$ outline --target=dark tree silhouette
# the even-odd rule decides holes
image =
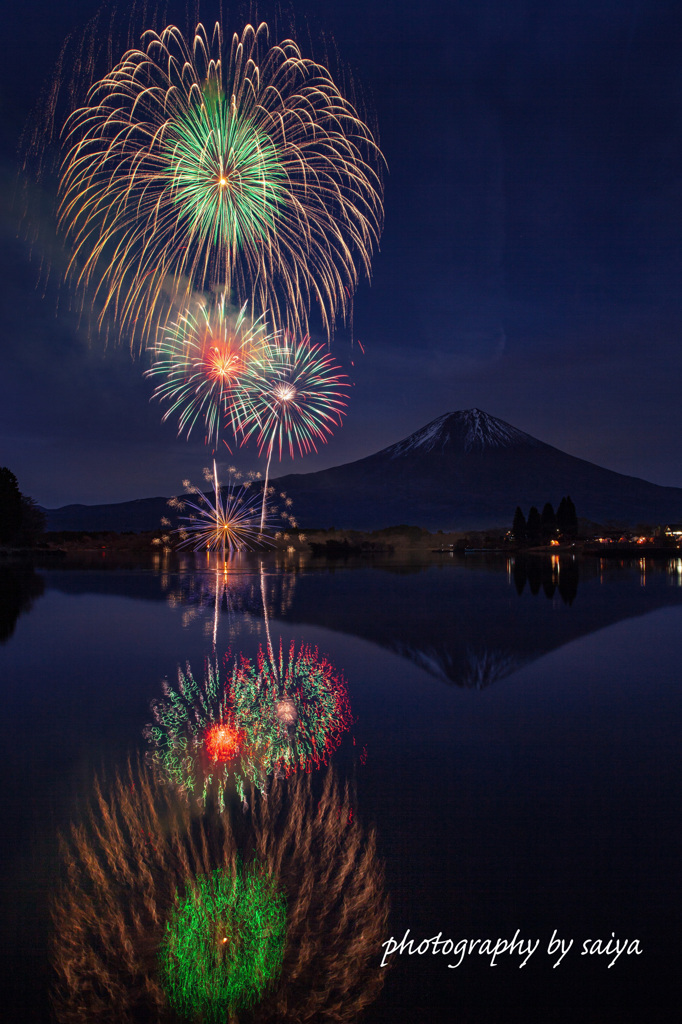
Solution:
[[[542,582],[542,568],[537,560],[528,564],[527,574],[528,578],[528,582],[531,593],[535,596],[539,593]]]
[[[572,501],[569,494],[566,499],[567,505],[567,527],[566,531],[569,536],[577,536],[578,532],[578,519],[574,503]]]
[[[528,540],[532,542],[537,541],[540,537],[542,530],[542,520],[538,509],[533,505],[529,511],[527,522],[526,531]]]
[[[557,528],[557,519],[552,504],[548,501],[544,506],[541,519],[542,523],[541,533],[542,532],[543,539],[549,540],[556,536]]]
[[[45,513],[38,505],[33,498],[22,495],[21,501],[22,505],[22,521],[17,540],[20,545],[25,546],[33,546],[43,533],[45,529]]]
[[[524,562],[517,559],[514,566],[513,575],[516,589],[519,596],[522,594],[527,581],[527,569]]]
[[[542,568],[542,587],[546,597],[551,600],[556,590],[556,580],[554,576],[552,567],[546,561]]]
[[[576,537],[578,530],[578,524],[576,510],[570,496],[562,497],[557,512],[557,525],[561,534],[570,537]]]
[[[0,567],[0,644],[5,643],[13,634],[19,615],[30,610],[35,599],[44,593],[44,581],[32,568],[22,565],[15,565]]]
[[[45,522],[44,514],[35,501],[31,498],[22,494],[19,489],[16,477],[7,467],[0,467],[0,544],[9,544],[21,546],[33,545],[44,530]]]
[[[22,509],[22,496],[15,476],[7,467],[0,467],[0,543],[5,544],[13,542],[21,527],[23,514]]]
[[[526,522],[525,517],[520,507],[517,506],[514,516],[512,530],[515,540],[518,544],[522,544],[526,538]]]
[[[563,601],[570,606],[573,602],[577,595],[579,579],[579,566],[577,561],[571,559],[561,563],[558,587],[559,592]]]

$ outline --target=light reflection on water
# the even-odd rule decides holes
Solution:
[[[655,1020],[677,949],[678,867],[682,850],[676,814],[682,794],[677,748],[682,715],[678,638],[682,631],[682,560],[626,566],[607,560],[577,563],[555,556],[545,562],[517,559],[422,565],[390,562],[354,566],[243,561],[224,570],[213,563],[196,573],[190,561],[163,560],[156,570],[42,570],[24,575],[25,585],[10,607],[8,634],[0,652],[5,691],[3,785],[10,825],[0,842],[7,867],[2,909],[2,942],[8,953],[9,1003],[24,1020],[49,1019],[46,1000],[48,915],[44,905],[57,871],[56,834],[82,815],[95,771],[109,777],[131,752],[144,750],[142,731],[164,678],[176,678],[177,666],[233,651],[254,659],[270,632],[285,643],[313,644],[345,675],[358,743],[334,755],[335,770],[357,782],[357,812],[367,825],[376,824],[392,906],[389,934],[464,937],[512,935],[516,929],[548,939],[554,927],[572,937],[639,936],[649,955],[609,971],[577,961],[559,976],[537,964],[518,974],[474,965],[449,973],[431,957],[400,961],[364,1021],[450,1020],[455,996],[459,1021],[503,1020],[509,1001],[546,1019],[574,1021],[585,984],[601,1021]]]
[[[273,788],[266,801],[259,797],[248,814],[197,808],[155,784],[146,770],[129,767],[93,801],[80,828],[64,846],[69,871],[57,892],[53,957],[57,979],[55,1004],[59,1021],[120,1023],[139,1020],[177,1020],[170,1006],[180,1010],[180,1019],[226,1020],[245,1009],[251,1021],[301,1021],[323,1014],[338,1021],[351,1021],[380,992],[385,976],[372,952],[380,946],[387,924],[387,905],[382,868],[372,836],[359,825],[348,796],[330,774],[317,792],[305,776]],[[192,906],[179,933],[167,926],[187,902]],[[282,925],[282,903],[286,911],[286,942]],[[192,933],[189,951],[185,947],[188,931]],[[252,885],[235,887],[234,880]]]

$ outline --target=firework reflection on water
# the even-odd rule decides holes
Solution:
[[[308,645],[291,643],[286,654],[282,640],[276,653],[268,643],[268,649],[260,648],[255,663],[242,657],[234,676],[231,699],[235,719],[244,731],[257,755],[266,775],[285,776],[298,772],[308,772],[328,764],[331,756],[338,747],[353,721],[346,683],[340,672],[316,649]]]
[[[297,572],[275,572],[268,576],[269,585],[266,592],[260,582],[265,572],[262,562],[259,567],[259,576],[255,575],[253,563],[241,561],[239,556],[223,561],[218,555],[206,553],[204,569],[200,555],[186,555],[177,575],[168,573],[162,580],[167,604],[171,607],[182,609],[182,624],[185,628],[198,619],[204,618],[206,636],[216,637],[220,625],[227,620],[227,635],[231,642],[243,634],[255,637],[262,637],[264,619],[275,617],[285,618],[292,606],[298,577]]]
[[[377,856],[375,832],[359,825],[348,790],[329,771],[317,794],[310,776],[274,783],[266,803],[254,792],[251,816],[227,810],[200,815],[194,805],[174,797],[171,789],[157,789],[148,770],[128,767],[109,787],[96,782],[94,799],[87,815],[61,842],[64,876],[53,901],[52,961],[56,974],[54,1004],[59,1024],[131,1024],[139,1020],[173,1021],[159,966],[159,951],[177,894],[188,892],[196,878],[221,870],[233,878],[240,862],[267,873],[286,894],[286,944],[281,974],[259,1005],[249,1011],[249,1021],[260,1022],[351,1021],[378,996],[386,974],[379,967],[388,911],[382,864]]]
[[[196,679],[189,664],[179,669],[176,685],[164,681],[164,699],[151,701],[153,721],[144,728],[144,735],[149,744],[147,759],[162,781],[204,804],[216,800],[221,810],[235,791],[246,808],[246,789],[250,783],[266,794],[272,776],[281,777],[327,766],[353,721],[345,680],[329,661],[308,645],[291,643],[286,656],[280,640],[278,655],[259,646],[256,662],[240,654],[233,662],[229,653],[224,657],[222,670],[214,656],[206,659],[203,681]],[[214,756],[217,749],[229,751],[229,756]]]

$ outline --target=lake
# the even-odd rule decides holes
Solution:
[[[22,1021],[52,1021],[50,958],[73,955],[75,918],[93,890],[83,883],[57,928],[52,922],[49,902],[65,883],[58,838],[87,817],[97,777],[110,787],[131,756],[150,759],[152,748],[144,733],[186,664],[200,683],[213,663],[226,678],[239,661],[257,667],[258,649],[306,651],[343,697],[343,721],[321,755],[319,745],[298,774],[286,758],[247,777],[246,811],[229,785],[223,798],[235,822],[235,846],[262,841],[265,859],[289,858],[289,920],[297,912],[305,954],[287,952],[276,1019],[335,1019],[374,1022],[645,1022],[668,1021],[679,974],[682,771],[679,752],[682,727],[682,559],[620,563],[596,559],[434,555],[428,563],[397,556],[364,563],[269,555],[235,560],[224,570],[214,560],[160,556],[152,563],[120,565],[99,556],[86,565],[0,567],[0,654],[5,710],[1,717],[4,806],[2,936],[7,991],[2,1004]],[[280,800],[305,809],[286,849],[282,822],[266,825],[257,808]],[[173,845],[168,818],[186,798],[157,771],[153,781],[164,801],[156,842]],[[79,994],[71,1019],[105,1020]],[[308,990],[322,973],[337,980],[325,986],[314,1014]],[[304,877],[316,888],[307,911],[292,889]],[[340,790],[324,791],[326,769],[315,761],[331,761]],[[365,860],[344,868],[344,854],[356,841]],[[278,729],[285,748],[298,724]],[[133,1008],[131,1019],[157,1019]],[[220,814],[211,796],[204,813]],[[350,783],[348,803],[339,794]]]

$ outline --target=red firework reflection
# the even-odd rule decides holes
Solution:
[[[240,753],[244,737],[241,732],[228,724],[220,723],[211,726],[205,733],[205,749],[211,761],[224,763],[233,759]]]

